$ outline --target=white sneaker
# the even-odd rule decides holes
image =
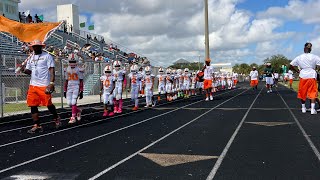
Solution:
[[[302,113],[306,113],[307,109],[306,108],[302,108],[301,107]]]
[[[81,114],[82,110],[80,110],[77,114],[77,120],[80,121],[81,119]]]
[[[205,101],[209,101],[209,100],[208,96],[205,100]]]
[[[317,111],[315,109],[311,109],[311,114],[313,115],[317,114]]]
[[[70,124],[74,124],[76,122],[76,118],[74,117],[70,117],[70,119],[68,123]]]
[[[320,109],[318,109],[315,111],[320,112]]]
[[[271,93],[272,92],[271,88],[269,92]]]
[[[210,100],[212,101],[213,100],[213,96],[210,96]]]
[[[268,93],[270,93],[269,89],[267,92]]]
[[[307,112],[310,112],[311,110],[311,108],[306,109]]]

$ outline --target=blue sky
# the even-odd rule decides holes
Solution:
[[[110,0],[94,0],[88,1],[74,0],[45,1],[41,0],[22,0],[20,7],[23,11],[28,9],[39,14],[44,14],[51,21],[56,21],[56,5],[73,3],[79,6],[81,20],[87,20],[86,25],[95,24],[94,32],[136,51],[150,58],[153,63],[160,66],[166,66],[178,59],[182,58],[192,61],[198,61],[198,55],[204,56],[204,47],[203,0],[132,0],[128,1]],[[275,54],[282,54],[291,59],[300,54],[306,41],[312,41],[314,54],[320,54],[320,38],[318,34],[320,19],[320,0],[268,0],[264,1],[254,0],[209,0],[210,56],[213,62],[250,63],[254,62],[261,63],[267,58]]]

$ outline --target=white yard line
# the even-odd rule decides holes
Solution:
[[[63,129],[59,130],[44,134],[28,138],[23,139],[0,145],[0,148],[15,144],[31,140],[36,139],[41,137],[45,137],[50,135],[55,134],[66,131],[71,130],[76,128],[85,126],[97,123],[102,121],[106,121],[106,119],[102,119],[100,120],[99,120],[83,124],[82,124],[68,128]],[[135,113],[143,111],[144,110],[140,110],[138,111],[134,111],[123,114],[109,118],[108,119],[108,120],[113,119],[124,116]],[[159,105],[162,106],[168,104],[170,104],[184,100],[185,99],[181,99],[181,100],[174,101],[172,102],[166,103]],[[186,106],[182,106],[184,107],[177,108],[168,112],[173,112],[185,107],[188,107]],[[214,97],[219,96],[228,93],[232,92],[233,91],[228,91],[224,93],[219,94]],[[195,102],[198,103],[202,101],[202,100]],[[93,113],[91,113],[88,115],[97,113],[97,112]]]
[[[130,125],[113,131],[84,141],[78,143],[61,149],[32,159],[15,165],[4,169],[0,170],[0,174],[8,171],[25,165],[39,160],[45,158],[59,153],[65,151],[79,146],[93,141],[107,136],[121,131],[135,126],[146,122],[151,120],[168,114],[191,105],[201,102],[203,102],[203,100],[200,100],[181,107],[174,110],[169,111],[159,115],[152,117],[136,123]],[[249,91],[247,90],[243,92],[242,93]],[[221,95],[223,94],[218,94]],[[230,90],[229,92],[231,92]],[[228,93],[227,91],[226,93]]]
[[[179,127],[162,137],[134,153],[109,167],[95,175],[88,180],[94,180],[100,177],[113,169],[129,160],[143,151],[151,147],[157,143],[161,141],[171,135],[175,133],[186,126],[194,122],[210,112],[227,102],[231,100],[248,91],[249,89],[237,95],[232,97],[225,101],[217,105],[206,112],[197,117],[190,121]]]
[[[283,99],[282,95],[278,92],[279,95],[282,100],[290,113],[298,126],[300,130],[310,146],[314,153],[317,157],[320,162],[320,155],[319,151],[314,144],[302,126],[292,111],[289,107],[285,100]]]
[[[220,166],[233,142],[239,131],[248,115],[253,106],[256,101],[258,97],[261,93],[263,89],[262,87],[259,93],[255,98],[247,111],[243,117],[241,121],[237,127],[235,131],[229,140],[227,144],[219,157],[216,162],[213,168],[207,178],[207,180],[212,180],[215,176]]]

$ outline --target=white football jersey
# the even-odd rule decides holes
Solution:
[[[115,81],[123,81],[124,80],[123,77],[124,76],[126,72],[123,70],[118,70],[118,71],[114,69],[113,72],[113,74]]]
[[[79,85],[80,83],[80,79],[83,79],[84,78],[83,71],[80,71],[80,68],[76,66],[75,68],[71,68],[70,66],[66,68],[65,75],[66,80],[68,80],[68,86],[73,85]]]
[[[114,86],[114,82],[115,80],[113,75],[105,75],[100,77],[100,81],[102,82],[104,91],[107,92],[109,92],[110,93]]]

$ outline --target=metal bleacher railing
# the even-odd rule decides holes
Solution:
[[[29,85],[30,76],[21,73],[16,74],[15,69],[28,57],[22,50],[23,42],[19,41],[16,37],[6,33],[0,32],[0,109],[0,117],[1,117],[24,113],[28,113],[29,109],[26,104],[26,96]],[[76,33],[66,33],[59,31],[55,31],[46,42],[47,47],[52,46],[61,50],[66,46],[68,46],[72,49],[78,49],[82,47],[86,44],[90,44],[92,48],[100,53],[102,53],[111,60],[117,59],[122,60],[127,72],[129,72],[129,67],[128,60],[123,51],[118,51],[110,50],[108,44],[103,42],[97,41],[91,39],[89,40],[81,35]],[[84,92],[85,98],[82,100],[78,100],[79,104],[87,104],[100,102],[101,100],[99,95],[100,87],[99,79],[106,64],[103,60],[99,60],[98,62],[94,61],[89,57],[84,55],[83,63],[85,67],[84,85]],[[63,87],[64,75],[63,70],[67,65],[65,58],[58,57],[60,58],[55,58],[56,66],[55,70],[56,72],[55,92],[53,94],[53,101],[56,106],[61,108],[66,107],[65,100],[63,96]],[[154,67],[152,72],[157,73],[157,68]],[[124,92],[124,97],[128,97],[126,89]],[[131,50],[126,53],[132,52]]]

